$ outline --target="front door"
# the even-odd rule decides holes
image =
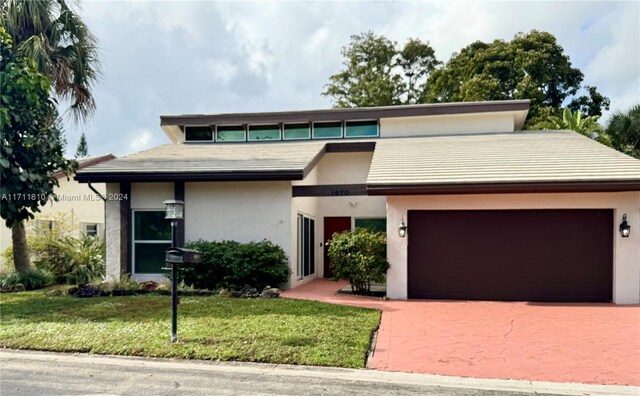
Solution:
[[[334,276],[331,269],[330,260],[328,256],[328,248],[332,237],[334,233],[338,233],[342,232],[346,230],[351,230],[351,217],[324,217],[324,278],[330,278]]]

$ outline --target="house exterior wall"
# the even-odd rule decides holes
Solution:
[[[324,231],[324,217],[352,217],[352,226],[354,218],[386,218],[386,199],[382,196],[336,196],[334,197],[317,197],[316,239],[316,268],[318,277],[324,276],[324,243],[323,239]],[[354,153],[327,153],[317,165],[318,174],[317,179],[317,184],[365,184],[368,175],[373,152],[356,152]]]
[[[397,228],[403,218],[406,223],[408,210],[474,210],[527,209],[614,209],[614,226],[613,289],[613,302],[619,304],[640,304],[640,192],[620,192],[618,193],[566,193],[542,194],[456,195],[404,196],[387,196],[387,240],[388,256],[391,266],[387,274],[387,295],[394,299],[407,299],[407,237],[403,238],[399,237]],[[622,239],[618,227],[625,212],[632,229],[630,237]],[[410,227],[407,232],[411,232]]]
[[[266,239],[283,248],[295,270],[295,262],[292,253],[292,238],[291,183],[287,181],[271,181],[267,182],[203,182],[185,183],[185,241],[192,241],[200,239],[209,240],[234,240],[240,242],[260,241]]]
[[[41,212],[36,214],[36,219],[41,220],[55,220],[56,215],[63,214],[65,219],[69,221],[71,226],[74,230],[74,236],[79,237],[82,235],[82,223],[94,223],[99,224],[99,232],[104,231],[105,217],[105,211],[104,202],[89,188],[87,184],[82,184],[72,179],[63,178],[59,180],[59,186],[54,188],[54,193],[60,198],[57,202],[52,200],[40,208]],[[3,224],[0,230],[0,252],[3,252],[12,245],[11,236],[11,230]],[[102,183],[92,184],[104,197],[106,192],[106,185]],[[4,268],[4,258],[0,257],[0,269]],[[34,221],[27,222],[27,227],[33,226]]]
[[[295,287],[321,275],[322,267],[318,265],[322,263],[322,249],[318,246],[322,240],[322,235],[318,233],[321,228],[322,219],[318,210],[319,197],[296,197],[291,199],[291,241],[290,239],[291,252],[289,256],[291,272],[290,281],[287,287],[290,288]],[[315,220],[315,237],[313,243],[315,247],[315,270],[314,274],[301,279],[297,276],[298,250],[298,228],[297,219],[298,213]],[[315,185],[319,184],[319,168],[317,165],[302,181],[293,181],[291,185]]]
[[[380,137],[385,138],[416,136],[467,134],[509,132],[513,132],[515,128],[514,114],[507,112],[490,112],[488,113],[465,114],[413,117],[391,118],[384,118],[380,119]]]
[[[123,242],[121,237],[122,227],[120,214],[121,206],[121,201],[113,199],[105,201],[105,229],[106,251],[106,280],[113,281],[120,279],[123,267],[127,264],[122,262],[121,247]],[[106,186],[106,193],[110,196],[117,196],[120,192],[120,185],[117,183],[108,183]]]

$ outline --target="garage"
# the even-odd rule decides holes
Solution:
[[[608,302],[612,300],[613,269],[613,211],[609,209],[570,209],[546,210],[409,210],[407,215],[408,237],[408,298],[564,302]]]

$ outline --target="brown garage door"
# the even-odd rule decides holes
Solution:
[[[408,211],[408,298],[504,300],[582,302],[595,302],[612,301],[613,212],[609,210],[480,210],[476,211]]]

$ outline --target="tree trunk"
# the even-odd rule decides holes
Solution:
[[[16,272],[23,273],[28,271],[31,269],[25,229],[23,220],[15,223],[12,227],[13,258]]]

